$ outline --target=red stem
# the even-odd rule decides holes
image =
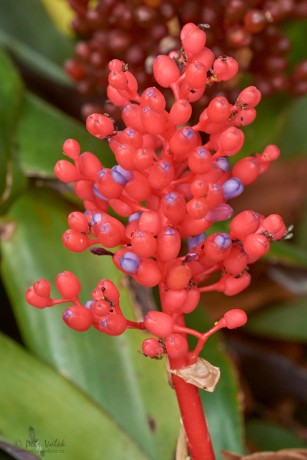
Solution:
[[[215,457],[207,424],[203,410],[198,388],[191,384],[187,383],[181,378],[175,375],[172,375],[172,379],[176,394],[181,414],[182,421],[186,436],[190,455],[192,460],[215,460]]]
[[[180,377],[173,374],[171,374],[173,385],[175,390],[187,441],[189,452],[192,460],[215,460],[215,457],[211,440],[207,424],[200,397],[198,387],[188,383]],[[170,369],[176,369],[188,365],[188,355],[187,358],[169,359]],[[177,320],[177,328],[185,328],[185,322],[184,315],[178,315]],[[162,309],[163,311],[163,304],[161,292],[162,287],[160,284],[160,294]]]

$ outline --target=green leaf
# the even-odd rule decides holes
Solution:
[[[0,334],[0,357],[2,374],[0,381],[0,389],[1,409],[0,418],[1,438],[13,444],[17,445],[35,452],[31,440],[36,447],[36,453],[50,455],[56,451],[66,459],[71,460],[86,458],[91,460],[100,459],[112,460],[115,458],[145,460],[149,458],[142,453],[132,440],[122,431],[114,421],[83,394],[65,379],[30,355],[12,341]]]
[[[250,125],[244,128],[245,140],[241,156],[246,156],[255,153],[261,153],[266,145],[271,144],[277,144],[280,148],[279,139],[283,131],[288,115],[289,99],[285,97],[276,96],[269,98],[263,99],[257,107],[257,116],[254,122]],[[282,156],[288,153],[285,149],[281,151]],[[239,156],[235,156],[235,161],[239,160]]]
[[[97,140],[87,132],[84,125],[51,106],[36,96],[30,93],[26,93],[25,101],[20,122],[18,127],[17,138],[20,163],[25,175],[47,178],[54,177],[53,169],[56,162],[60,159],[64,158],[62,154],[62,146],[64,141],[69,138],[75,138],[80,144],[83,151],[91,151],[101,157],[105,166],[115,163],[113,155],[109,149],[106,141]]]
[[[304,41],[306,35],[307,19],[301,19],[299,20],[294,20],[285,22],[282,27],[284,31],[290,40],[291,42],[291,48],[289,53],[287,57],[288,61],[290,67],[292,67],[300,61],[306,59],[306,53],[302,45],[302,41]]]
[[[288,448],[307,448],[307,442],[305,441],[295,433],[279,425],[269,422],[257,419],[251,419],[247,424],[246,430],[248,442],[253,449],[259,451],[275,451]]]
[[[307,251],[300,247],[301,246],[296,245],[289,241],[278,241],[271,244],[269,253],[262,259],[267,260],[273,263],[273,262],[277,262],[304,268],[307,267]]]
[[[203,349],[202,356],[212,364],[220,368],[221,373],[221,377],[214,392],[210,393],[203,391],[200,393],[212,440],[217,460],[221,459],[221,449],[244,453],[243,437],[244,439],[243,429],[242,408],[240,402],[238,381],[232,364],[224,348],[221,334],[216,334],[210,338]],[[188,317],[188,326],[204,332],[213,326],[205,311],[199,308]]]
[[[7,206],[9,201],[22,189],[24,183],[16,157],[14,138],[20,114],[23,101],[23,97],[24,91],[23,84],[13,64],[4,51],[0,47],[0,78],[1,82],[0,91],[0,157],[1,161],[0,176],[0,207],[2,211]]]
[[[123,288],[123,277],[115,268],[110,257],[98,257],[88,253],[77,254],[71,253],[63,247],[60,238],[67,226],[66,221],[67,214],[72,211],[60,198],[57,193],[43,189],[38,189],[25,194],[11,209],[7,218],[6,239],[2,241],[2,276],[14,308],[15,314],[25,343],[34,354],[52,366],[76,384],[103,408],[153,460],[171,460],[179,428],[179,416],[174,393],[168,386],[163,363],[146,359],[139,351],[146,335],[142,332],[129,330],[124,335],[117,337],[105,336],[94,329],[80,334],[68,328],[61,319],[62,306],[41,311],[27,305],[24,298],[25,289],[40,277],[53,280],[58,272],[69,270],[75,273],[80,279],[84,288],[82,301],[86,301],[98,281],[105,277],[113,280],[121,289],[121,303],[126,314],[132,320],[134,316],[133,306],[126,289]]]
[[[62,35],[55,28],[39,0],[27,0],[26,5],[24,0],[1,0],[0,5],[0,42],[9,48],[22,62],[27,64],[31,68],[47,76],[60,82],[68,84],[69,80],[65,75],[62,69],[63,64],[65,60],[73,55],[73,50],[74,46],[73,41]]]
[[[275,144],[281,149],[281,159],[286,158],[291,158],[300,155],[304,155],[307,150],[306,121],[307,111],[307,98],[306,96],[295,99],[284,96],[275,96],[265,99],[263,99],[257,108],[257,116],[254,122],[244,129],[245,135],[245,142],[241,153],[235,157],[235,161],[241,157],[255,153],[253,152],[261,153],[265,146],[269,144]]]
[[[290,302],[265,309],[250,317],[246,327],[247,330],[256,335],[272,338],[307,343],[307,300],[306,296]]]
[[[288,114],[287,121],[284,126],[279,139],[278,144],[281,149],[281,151],[292,157],[298,155],[306,154],[307,150],[306,122],[307,110],[307,96],[299,98],[292,103],[291,108]]]

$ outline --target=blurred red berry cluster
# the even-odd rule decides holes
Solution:
[[[206,103],[217,94],[226,96],[233,102],[238,94],[238,83],[242,75],[259,88],[264,97],[277,92],[288,92],[295,96],[305,94],[307,90],[307,60],[296,62],[294,66],[289,60],[292,44],[284,26],[293,22],[307,18],[307,0],[301,0],[224,0],[220,1],[170,0],[166,2],[158,0],[142,0],[100,1],[94,6],[87,0],[69,0],[70,5],[76,14],[71,27],[81,40],[76,44],[75,56],[66,62],[65,69],[69,76],[78,83],[79,91],[83,94],[95,95],[104,93],[108,76],[107,62],[115,57],[129,63],[129,67],[136,77],[142,90],[153,84],[152,67],[153,58],[160,54],[168,54],[171,49],[180,49],[180,28],[186,23],[190,22],[202,24],[206,31],[208,45],[215,55],[225,55],[234,57],[240,63],[240,71],[235,81],[220,85],[219,89],[212,85],[200,101]],[[103,102],[96,99],[88,106],[84,105],[84,112],[88,114],[96,105],[103,112]]]

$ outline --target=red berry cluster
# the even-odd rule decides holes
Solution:
[[[154,55],[167,52],[179,45],[178,37],[170,36],[168,23],[176,16],[176,8],[183,0],[170,0],[166,2],[159,0],[130,1],[124,0],[99,0],[93,7],[89,0],[69,0],[69,4],[76,14],[71,26],[77,35],[83,38],[83,41],[78,42],[75,49],[75,58],[68,60],[65,64],[66,71],[72,78],[78,82],[80,92],[84,94],[93,93],[103,93],[107,79],[107,62],[115,56],[130,64],[139,82],[144,87],[150,83],[152,79],[149,73],[144,72],[144,64],[150,53]]]
[[[154,56],[167,53],[179,44],[180,25],[190,22],[202,23],[206,28],[208,46],[214,51],[215,55],[229,55],[239,60],[241,70],[251,76],[251,83],[256,85],[266,97],[275,92],[287,91],[294,95],[301,95],[307,93],[307,59],[297,63],[295,69],[289,69],[289,55],[292,44],[282,24],[307,18],[307,0],[224,0],[220,1],[176,0],[163,1],[157,0],[147,0],[131,2],[126,0],[98,1],[97,6],[92,6],[88,0],[68,0],[76,15],[72,25],[76,34],[84,39],[76,45],[75,57],[65,63],[66,73],[78,83],[79,91],[83,94],[103,94],[108,77],[107,62],[114,57],[123,61],[128,62],[142,89],[152,84],[152,61]],[[220,86],[217,93],[227,95],[233,101],[238,92],[237,80],[233,83]],[[206,95],[205,102],[217,94],[216,87],[212,85]],[[83,107],[87,114],[91,107],[95,107],[93,103]],[[95,105],[103,111],[101,104]]]
[[[159,55],[153,63],[154,76],[159,86],[172,90],[174,101],[169,108],[163,93],[156,87],[149,87],[139,94],[137,80],[122,62],[115,59],[109,63],[108,94],[111,101],[122,109],[122,118],[126,128],[121,131],[116,131],[109,115],[93,114],[87,118],[86,125],[89,132],[98,139],[107,139],[118,164],[110,168],[104,168],[98,158],[91,152],[80,153],[80,146],[74,139],[67,140],[63,147],[64,154],[73,161],[59,160],[54,168],[57,177],[67,183],[73,182],[77,196],[84,202],[85,212],[73,212],[68,217],[69,228],[62,237],[63,244],[70,250],[77,252],[96,246],[92,251],[97,254],[109,254],[118,269],[146,287],[159,286],[162,311],[150,311],[142,322],[137,323],[126,319],[120,311],[118,290],[109,280],[100,281],[92,293],[93,300],[84,307],[78,300],[80,285],[72,274],[59,274],[56,283],[63,300],[51,300],[49,284],[45,280],[35,283],[27,293],[27,301],[41,309],[67,300],[75,305],[65,311],[63,317],[69,326],[78,330],[85,330],[92,324],[102,332],[112,335],[121,334],[127,328],[145,329],[158,338],[145,339],[142,352],[151,357],[159,357],[165,353],[173,359],[185,359],[185,363],[196,359],[209,335],[223,327],[232,328],[244,325],[247,316],[240,310],[230,310],[209,332],[203,333],[183,327],[183,315],[192,312],[197,306],[202,292],[217,290],[231,297],[244,289],[250,284],[249,265],[268,252],[271,242],[283,238],[286,233],[286,227],[281,217],[275,214],[266,217],[251,210],[243,211],[231,220],[228,232],[211,232],[214,222],[229,220],[234,212],[228,201],[242,193],[244,188],[266,171],[279,154],[279,149],[271,144],[260,153],[242,158],[231,168],[228,158],[237,154],[243,146],[244,134],[240,127],[251,123],[256,115],[255,109],[261,98],[260,92],[253,86],[243,89],[233,105],[224,97],[215,97],[202,112],[195,125],[187,125],[192,115],[192,103],[200,99],[204,93],[208,82],[226,81],[234,76],[238,70],[238,64],[232,57],[216,57],[206,46],[206,32],[192,23],[188,23],[181,30],[181,40],[185,58],[180,69],[169,55]],[[199,341],[193,353],[188,350],[186,334],[193,334]],[[212,274],[219,274],[219,281],[209,284]]]
[[[287,91],[294,95],[299,95],[307,93],[307,60],[298,63],[294,70],[289,69],[289,55],[292,46],[291,41],[284,27],[285,24],[307,18],[307,0],[225,0],[218,2],[212,0],[200,2],[192,0],[183,3],[179,13],[180,23],[197,21],[211,26],[207,30],[207,44],[217,54],[226,54],[235,57],[240,63],[240,70],[248,73],[253,82],[260,90],[263,96],[267,96],[273,93]],[[231,94],[231,88],[224,87],[224,91]],[[214,94],[215,88],[208,95]]]

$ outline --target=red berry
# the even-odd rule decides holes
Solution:
[[[98,301],[93,301],[91,304],[91,310],[93,313],[95,315],[99,317],[105,316],[109,313],[110,307],[110,303],[104,300],[96,300]]]
[[[167,274],[166,279],[166,284],[168,288],[169,289],[178,290],[187,288],[189,284],[192,277],[191,269],[186,265],[181,263],[179,260],[172,268],[170,268]]]
[[[121,335],[127,328],[127,321],[124,317],[123,315],[115,313],[114,313],[102,318],[98,327],[100,331],[108,335],[114,336]]]
[[[232,156],[238,153],[242,147],[244,143],[244,133],[239,129],[235,127],[230,127],[225,130],[220,136],[219,141],[219,148],[223,155]]]
[[[180,76],[180,72],[176,64],[169,56],[164,55],[160,55],[153,61],[153,71],[154,77],[158,84],[165,88],[169,87],[178,80]]]
[[[258,105],[261,99],[261,92],[254,86],[250,86],[241,91],[237,99],[235,104],[245,110],[247,109],[251,109]]]
[[[239,276],[235,276],[226,274],[222,276],[218,284],[217,290],[223,292],[226,296],[231,296],[235,295],[241,292],[249,286],[251,280],[251,276],[248,272],[244,272]]]
[[[27,302],[31,305],[37,308],[41,309],[52,306],[52,300],[49,298],[38,295],[34,290],[33,286],[31,286],[31,287],[27,289],[25,297]]]
[[[163,312],[155,311],[154,310],[147,313],[144,319],[144,324],[146,329],[151,333],[156,336],[161,338],[165,338],[171,334],[172,334],[175,325],[172,317],[167,314]]]
[[[262,154],[262,158],[270,162],[275,160],[279,158],[280,154],[280,149],[275,145],[268,145],[264,150]]]
[[[162,355],[164,354],[164,349],[163,347],[157,339],[153,338],[148,338],[143,341],[142,346],[142,351],[144,355],[149,357],[152,358],[158,358]]]
[[[287,229],[284,223],[282,217],[277,214],[271,214],[262,221],[261,225],[257,231],[257,233],[261,233],[264,232],[265,234],[269,239],[276,240],[282,239],[285,235],[287,231]]]
[[[186,213],[186,206],[184,198],[182,194],[178,192],[172,192],[167,194],[162,198],[161,203],[161,210],[170,223],[173,224],[179,223],[184,217]]]
[[[167,121],[168,115],[166,111],[161,112],[157,112],[153,110],[150,106],[146,106],[141,109],[140,115],[141,120],[143,128],[146,132],[152,135],[161,135],[166,129],[167,125]]]
[[[137,232],[134,232],[131,238],[131,245],[134,252],[135,252],[142,257],[153,257],[157,249],[157,241],[154,237],[152,233],[140,231],[135,231]]]
[[[112,281],[107,279],[100,280],[96,287],[97,289],[101,290],[102,294],[103,294],[103,298],[105,298],[116,304],[119,302],[120,295],[119,291],[116,286]]]
[[[223,319],[225,320],[226,326],[228,329],[232,329],[240,327],[246,324],[247,320],[247,316],[244,310],[240,309],[231,309],[225,313]]]
[[[177,312],[181,312],[187,298],[188,291],[185,289],[178,290],[168,289],[165,293],[163,297],[163,308],[167,313],[171,314]]]
[[[193,198],[188,202],[186,206],[188,214],[194,219],[200,219],[206,216],[209,210],[209,206],[206,199],[204,198]]]
[[[76,140],[72,139],[68,139],[64,142],[63,147],[63,153],[70,158],[74,160],[75,160],[79,157],[80,153],[80,146],[78,142]]]
[[[73,273],[68,271],[63,271],[65,272],[59,273],[56,277],[56,286],[60,294],[64,299],[73,300],[77,299],[81,291],[81,284],[78,278]]]
[[[97,173],[103,168],[102,164],[98,158],[97,157],[97,156],[90,152],[83,152],[78,159],[78,164],[80,172],[85,179],[94,180],[92,181],[96,180]]]
[[[185,158],[188,153],[197,146],[201,144],[201,139],[198,133],[188,126],[186,126],[177,129],[171,138],[169,146],[174,155],[177,160]]]
[[[182,37],[182,44],[184,49],[188,56],[191,55],[196,55],[200,53],[203,49],[205,47],[206,41],[206,36],[205,32],[197,27],[197,28],[192,29],[188,32],[184,32],[183,36]]]
[[[233,167],[232,172],[233,176],[239,178],[244,185],[248,185],[252,183],[256,180],[260,173],[260,169],[259,164],[255,157],[249,156],[251,157],[246,157],[238,161]]]
[[[50,299],[51,286],[49,282],[45,279],[38,279],[33,285],[33,289],[36,295],[42,297],[49,299]]]
[[[76,181],[80,176],[77,169],[75,165],[66,160],[59,160],[56,164],[54,168],[55,175],[64,183],[68,183]]]
[[[223,260],[223,264],[225,271],[229,274],[234,275],[238,275],[242,273],[246,269],[248,262],[248,257],[244,251],[242,245],[237,243],[238,244],[233,244],[229,253]]]
[[[159,213],[155,211],[146,211],[141,214],[141,215],[139,219],[139,228],[141,231],[150,232],[154,234],[155,235],[159,234],[162,228],[161,217]]]
[[[112,103],[116,106],[120,107],[124,107],[128,105],[126,104],[129,104],[129,99],[126,97],[120,94],[117,89],[110,85],[108,85],[107,88],[107,97],[110,101]]]
[[[210,169],[212,165],[212,158],[211,154],[209,150],[202,146],[199,146],[194,149],[189,153],[188,162],[189,167],[192,172],[196,174],[204,174],[210,171]]]
[[[123,68],[123,62],[121,60],[117,59],[112,59],[114,60],[109,61],[108,65],[108,69],[111,71],[121,71]]]
[[[191,88],[196,89],[204,88],[206,84],[207,78],[207,70],[203,63],[198,61],[193,61],[186,66],[185,73],[185,81],[187,85]]]
[[[169,261],[176,258],[178,256],[181,246],[181,239],[179,234],[177,230],[169,227],[164,229],[159,234],[157,241],[157,257],[162,261]]]
[[[80,332],[86,331],[90,328],[93,323],[93,319],[92,314],[90,310],[84,307],[73,305],[66,309],[63,313],[62,317],[66,324],[71,328]]]
[[[166,101],[164,95],[155,87],[150,87],[143,91],[143,92],[141,96],[140,102],[143,107],[148,106],[152,108],[155,112],[163,112],[165,108],[166,104]]]
[[[212,99],[207,108],[207,113],[209,121],[215,123],[225,123],[228,119],[230,115],[231,111],[231,105],[225,97],[220,96]]]
[[[270,242],[266,236],[261,234],[254,233],[249,235],[245,238],[243,242],[243,246],[245,253],[253,258],[259,258],[266,254],[269,251],[270,247]]]
[[[156,189],[160,190],[166,187],[170,184],[174,177],[174,169],[171,163],[161,160],[153,164],[149,173],[148,179],[150,186]]]
[[[192,288],[187,291],[187,297],[185,302],[182,308],[182,312],[185,313],[190,313],[195,310],[199,303],[200,298],[200,294],[199,290],[197,287],[193,288]]]
[[[142,107],[136,104],[128,104],[124,103],[124,108],[122,112],[122,119],[126,126],[128,126],[132,128],[140,130],[141,132],[144,131],[143,125],[141,119],[141,115]]]
[[[198,29],[197,25],[191,22],[190,23],[186,23],[182,28],[180,32],[180,39],[183,40],[186,38],[189,33]]]
[[[256,232],[260,225],[261,220],[261,216],[257,213],[251,210],[243,211],[233,218],[230,224],[230,236],[235,239],[243,240],[248,235]]]
[[[156,286],[160,283],[162,278],[162,274],[158,264],[156,261],[149,258],[143,258],[141,261],[136,274],[134,276],[135,280],[140,284],[147,287],[152,287]]]
[[[114,132],[114,127],[112,119],[105,115],[95,113],[88,116],[86,120],[86,127],[89,133],[98,138],[103,139],[113,134]]]
[[[226,233],[222,233],[219,232],[212,234],[202,243],[199,244],[204,247],[205,257],[216,263],[222,261],[230,252],[232,244],[231,237]]]
[[[238,64],[236,60],[231,57],[227,56],[221,56],[223,57],[219,57],[214,61],[213,66],[214,74],[218,81],[224,81],[229,80],[235,76],[237,74],[238,70]]]
[[[183,336],[179,334],[172,334],[167,337],[166,336],[165,344],[166,350],[169,357],[174,359],[179,358],[186,356],[189,351],[187,339]]]
[[[169,122],[170,122],[175,125],[179,125],[187,123],[190,118],[192,114],[192,107],[190,103],[185,99],[180,99],[176,101],[175,101],[172,106],[170,110]]]
[[[141,148],[136,151],[132,161],[133,161],[133,165],[136,169],[140,170],[144,170],[152,165],[154,156],[155,153],[153,149],[145,148]]]
[[[68,229],[62,236],[62,241],[66,248],[74,252],[82,252],[87,249],[90,245],[91,243],[87,236],[73,229]]]
[[[113,70],[109,73],[108,77],[108,81],[109,85],[119,91],[128,89],[128,81],[127,77],[126,72],[123,72],[121,68],[120,70]]]
[[[96,184],[97,184],[98,191],[105,197],[109,199],[112,198],[118,198],[121,194],[123,190],[123,185],[122,185],[114,180],[112,176],[112,172],[111,169],[104,168],[98,173],[97,180]]]
[[[91,201],[95,201],[95,196],[93,186],[93,181],[79,180],[75,183],[74,188],[75,194],[82,200]]]
[[[109,217],[108,220],[99,224],[96,233],[101,245],[108,248],[112,248],[119,245],[123,240],[125,232],[125,229],[122,223],[116,219]]]
[[[68,223],[69,227],[79,232],[88,234],[89,225],[87,217],[82,213],[80,212],[75,211],[75,212],[70,213],[68,217]]]

